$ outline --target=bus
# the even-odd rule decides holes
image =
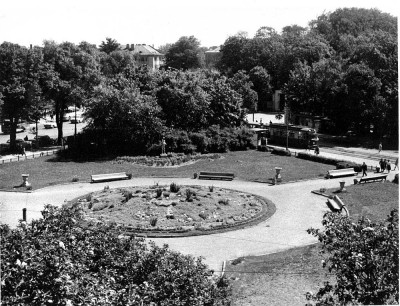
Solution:
[[[291,147],[309,149],[314,149],[318,144],[319,139],[315,129],[307,127],[289,124],[289,125],[277,123],[273,123],[268,126],[269,142],[272,144],[282,145],[285,146],[288,139],[288,146]],[[288,137],[286,136],[288,131]]]

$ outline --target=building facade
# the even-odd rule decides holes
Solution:
[[[136,60],[139,65],[146,65],[152,70],[154,70],[159,69],[162,64],[163,64],[164,54],[163,54],[159,52],[153,47],[149,45],[143,44],[128,44],[122,49],[128,50],[132,52]]]

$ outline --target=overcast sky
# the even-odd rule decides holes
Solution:
[[[335,0],[329,1],[301,0],[229,0],[137,0],[7,0],[0,0],[0,42],[7,41],[26,46],[32,45],[42,45],[43,40],[53,40],[59,43],[66,41],[77,43],[84,41],[98,45],[108,37],[115,39],[122,44],[143,43],[153,45],[157,47],[166,43],[174,43],[182,36],[188,36],[193,35],[201,41],[201,45],[206,47],[223,44],[228,37],[240,31],[246,31],[251,38],[259,27],[269,26],[280,32],[282,27],[295,24],[306,27],[310,21],[325,12],[331,12],[338,8],[351,7],[376,8],[397,17],[399,12],[398,0]]]

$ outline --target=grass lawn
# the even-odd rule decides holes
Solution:
[[[283,182],[312,179],[324,176],[332,166],[304,160],[293,157],[289,157],[274,155],[268,152],[261,152],[253,150],[232,152],[222,154],[223,158],[216,160],[201,160],[193,164],[172,168],[151,167],[127,163],[119,164],[108,161],[96,161],[84,162],[64,161],[56,157],[52,156],[0,165],[0,189],[11,189],[22,182],[21,174],[26,173],[30,175],[28,181],[32,184],[33,190],[50,185],[69,182],[75,177],[82,181],[89,181],[92,174],[123,172],[132,173],[133,177],[193,177],[193,174],[200,171],[229,172],[235,173],[237,179],[262,182],[269,182],[275,173],[274,167],[283,167],[282,174]]]
[[[233,305],[306,305],[305,293],[309,291],[316,292],[318,288],[322,286],[324,281],[335,279],[332,275],[325,275],[328,271],[323,269],[321,263],[322,257],[319,256],[319,244],[292,249],[287,251],[269,255],[244,258],[242,262],[236,260],[227,264],[226,271],[235,271],[225,273],[229,278],[233,279]],[[340,197],[348,207],[351,218],[357,219],[364,216],[376,221],[385,219],[393,208],[398,208],[399,198],[398,185],[390,182],[370,183],[359,185],[346,186],[347,193],[338,193]],[[335,195],[336,188],[325,191],[325,193]]]

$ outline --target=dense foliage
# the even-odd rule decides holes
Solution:
[[[261,27],[252,39],[240,34],[230,37],[226,40],[221,49],[223,53],[219,66],[221,70],[231,75],[241,70],[253,76],[251,70],[261,66],[268,75],[263,86],[258,86],[256,79],[250,77],[258,96],[258,110],[268,110],[264,100],[271,100],[272,90],[283,90],[284,102],[289,104],[293,112],[325,117],[331,120],[329,132],[342,134],[351,129],[355,133],[369,135],[372,129],[374,138],[386,136],[395,144],[398,137],[398,61],[397,18],[376,9],[343,8],[330,13],[325,13],[309,23],[311,28],[307,29],[295,25],[284,28],[281,35],[269,27]]]
[[[328,282],[314,295],[307,295],[311,305],[341,305],[356,304],[369,305],[398,304],[399,298],[399,239],[398,214],[396,210],[391,212],[386,221],[377,223],[373,222],[366,218],[362,218],[356,223],[349,218],[336,213],[327,213],[324,217],[323,222],[324,230],[312,229],[307,231],[319,239],[322,247],[321,253],[324,255],[323,266],[336,276],[335,285]]]
[[[115,225],[108,225],[101,222],[82,224],[82,215],[78,209],[60,209],[46,205],[42,219],[36,220],[29,224],[22,222],[15,230],[1,224],[1,265],[2,305],[228,305],[228,285],[226,280],[214,277],[201,260],[169,250],[167,246],[157,247],[152,244],[146,244],[143,240],[123,235],[123,229]]]

